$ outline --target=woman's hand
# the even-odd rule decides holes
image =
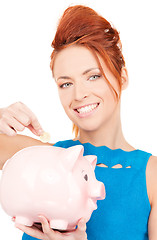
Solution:
[[[17,102],[5,108],[1,108],[0,111],[0,132],[9,136],[15,136],[17,133],[17,131],[23,131],[25,128],[26,127],[30,129],[35,135],[39,136],[41,135],[43,131],[39,122],[34,114],[26,105],[21,102]]]
[[[24,232],[29,235],[35,238],[45,240],[87,240],[86,228],[86,224],[84,219],[81,219],[78,224],[78,228],[72,231],[66,232],[60,232],[56,230],[51,229],[49,223],[45,217],[43,216],[39,216],[41,223],[41,227],[37,225],[36,227],[36,224],[31,227],[29,227],[19,224],[15,223],[15,227],[16,227]]]

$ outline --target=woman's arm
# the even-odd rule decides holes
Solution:
[[[37,145],[53,145],[48,143],[43,143],[39,140],[27,136],[21,135],[12,136],[8,136],[4,134],[0,134],[0,170],[1,170],[5,162],[11,157],[18,151],[26,147]]]
[[[151,206],[151,211],[148,224],[148,230],[149,240],[156,240],[157,238],[157,157],[153,156],[151,156],[148,162],[146,175],[147,177],[147,186],[148,194]]]

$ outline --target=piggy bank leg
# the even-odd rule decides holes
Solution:
[[[52,219],[54,220],[50,220],[50,227],[54,229],[62,230],[66,230],[68,225],[68,222],[64,220],[58,219]]]
[[[27,226],[32,226],[34,222],[27,218],[28,217],[20,216],[16,216],[15,221],[15,223],[17,223]]]

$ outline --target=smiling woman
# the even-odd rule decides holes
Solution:
[[[57,53],[53,67],[53,75],[56,80],[57,85],[60,98],[62,105],[66,113],[71,120],[80,130],[80,138],[82,134],[84,135],[83,131],[93,131],[100,130],[103,126],[107,119],[111,117],[117,108],[117,101],[115,101],[115,97],[114,93],[111,89],[106,79],[107,78],[110,83],[118,94],[118,87],[117,80],[110,70],[108,68],[102,58],[98,54],[98,58],[101,65],[101,70],[95,57],[88,48],[77,43],[66,48]],[[105,78],[103,73],[103,72],[105,72]]]
[[[59,23],[54,40],[53,39],[52,46],[54,49],[51,56],[51,68],[54,75],[54,61],[56,64],[56,58],[61,50],[65,49],[70,46],[83,46],[91,52],[89,54],[94,56],[87,56],[87,59],[93,58],[94,64],[98,69],[103,76],[106,81],[118,100],[120,99],[122,86],[122,79],[123,74],[127,75],[126,69],[124,68],[125,64],[121,49],[121,44],[118,32],[111,25],[108,21],[99,15],[93,10],[87,7],[77,5],[79,6],[69,7],[64,13]],[[113,86],[106,73],[106,70],[116,78],[117,89]],[[78,135],[78,125],[74,122],[73,128],[76,138]],[[70,64],[72,69],[73,59],[77,59],[76,58],[75,52],[72,52],[73,57],[72,61],[68,60],[67,65]],[[83,60],[84,58],[80,56],[80,62],[77,63],[80,68],[80,63],[81,61],[83,66]],[[106,64],[105,69],[104,70],[102,66],[102,62]],[[60,62],[66,60],[60,56]],[[85,69],[85,74],[88,73],[88,69]],[[89,69],[94,66],[91,64]],[[63,79],[67,78],[66,74]],[[61,77],[64,75],[56,77]],[[123,86],[124,88],[124,81]],[[101,63],[100,61],[101,57]]]
[[[35,224],[34,227],[16,226],[26,233],[23,236],[23,240],[33,240],[33,237],[44,240],[67,239],[76,240],[86,240],[88,235],[88,240],[111,240],[109,239],[118,240],[124,239],[131,240],[157,240],[157,234],[157,157],[142,150],[136,149],[127,142],[123,134],[120,114],[121,100],[121,94],[128,84],[128,76],[122,52],[121,44],[118,32],[107,20],[88,7],[77,5],[66,9],[59,22],[57,30],[52,44],[53,50],[51,57],[51,69],[57,86],[60,99],[65,112],[73,124],[73,129],[75,132],[75,139],[71,139],[57,142],[55,146],[66,148],[76,145],[84,145],[84,155],[97,155],[97,164],[95,171],[97,179],[103,182],[106,188],[106,199],[102,201],[98,204],[98,208],[93,214],[86,227],[86,223],[81,221],[78,224],[78,228],[73,231],[68,233],[58,232],[51,229],[49,223],[45,217],[41,216],[42,229],[38,229]],[[25,136],[15,136],[11,139],[9,136],[16,135],[16,131],[22,131],[26,127],[30,129],[35,135],[41,135],[42,129],[35,115],[23,104],[20,102],[12,105],[4,109],[0,109],[0,131],[5,134],[0,135],[0,152],[1,166],[4,164],[8,157],[17,151],[27,146],[43,144],[39,141]]]

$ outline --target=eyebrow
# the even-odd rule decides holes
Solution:
[[[82,75],[84,75],[93,70],[99,69],[98,70],[100,69],[98,68],[89,68],[91,69],[86,69],[88,70],[84,71]]]
[[[100,69],[96,67],[97,68],[90,68],[86,70],[81,74],[84,75],[85,75],[89,72],[93,70],[97,70],[95,69],[99,70],[100,70]],[[66,76],[61,76],[57,78],[56,81],[58,81],[60,79],[70,79],[70,77]]]

